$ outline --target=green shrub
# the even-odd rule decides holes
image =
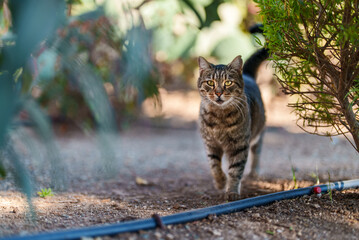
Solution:
[[[267,40],[267,46],[270,52],[278,74],[278,79],[282,86],[285,93],[296,97],[294,101],[289,104],[295,111],[298,117],[300,127],[311,133],[329,136],[340,134],[344,134],[356,150],[359,151],[359,117],[358,113],[359,107],[359,40],[357,32],[359,25],[359,7],[357,1],[345,0],[310,0],[306,1],[300,0],[255,0],[261,8],[260,14],[263,18],[264,28],[264,34]],[[353,136],[351,140],[347,134]]]

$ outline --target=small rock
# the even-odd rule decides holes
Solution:
[[[135,180],[137,185],[144,186],[148,186],[149,184],[149,182],[147,180],[140,177],[136,177],[136,179]]]
[[[94,238],[88,237],[81,237],[81,240],[94,240]]]
[[[219,230],[213,229],[215,230],[212,230],[213,235],[217,236],[221,236],[221,232]]]
[[[163,235],[159,232],[155,232],[154,234],[157,239],[160,239],[162,236]]]
[[[216,214],[212,214],[208,215],[207,219],[208,217],[208,220],[212,221],[216,219],[217,218]]]
[[[252,217],[256,218],[260,218],[260,214],[258,213],[256,213],[252,215],[254,216]]]
[[[174,239],[174,235],[173,235],[169,233],[167,234],[166,235],[165,239],[168,240],[173,240]]]
[[[320,208],[320,205],[318,204],[313,204],[313,205],[316,209]]]
[[[180,205],[181,204],[176,203],[173,205],[173,209],[177,209],[181,208]]]

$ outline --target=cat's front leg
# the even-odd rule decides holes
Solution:
[[[228,169],[228,181],[227,183],[225,196],[226,200],[230,201],[234,201],[239,199],[240,197],[240,182],[242,178],[244,170],[248,155],[249,147],[249,143],[244,143],[244,144],[228,151],[228,160],[229,164]]]
[[[222,169],[221,165],[222,155],[223,157],[223,152],[220,148],[211,146],[212,145],[207,144],[207,155],[211,170],[211,173],[214,179],[214,183],[215,187],[219,190],[224,189],[224,188],[226,184],[226,176]]]

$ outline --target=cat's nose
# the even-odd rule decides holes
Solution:
[[[222,95],[222,94],[223,93],[219,92],[214,93],[219,97]]]

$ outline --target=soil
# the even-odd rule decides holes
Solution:
[[[105,156],[100,153],[101,145],[95,135],[75,132],[65,133],[58,132],[56,140],[66,170],[67,190],[54,190],[54,196],[43,198],[34,195],[32,202],[36,211],[36,219],[32,220],[27,201],[15,186],[12,176],[0,181],[0,237],[4,237],[64,229],[69,229],[148,218],[155,214],[162,216],[224,203],[223,193],[214,189],[203,146],[194,122],[196,114],[183,114],[187,117],[182,119],[167,112],[164,105],[163,117],[152,120],[144,120],[114,137],[111,142],[114,147],[113,178],[101,166]],[[318,197],[314,195],[276,202],[267,206],[255,207],[236,213],[218,216],[211,216],[203,220],[184,224],[166,226],[166,228],[122,234],[115,236],[103,236],[97,239],[359,239],[359,190],[352,189],[333,193],[331,200],[329,194]],[[267,106],[268,126],[264,141],[261,162],[261,170],[257,178],[246,177],[242,184],[241,199],[280,191],[293,189],[292,166],[295,172],[299,187],[314,186],[317,175],[321,182],[333,181],[358,178],[359,174],[357,154],[344,138],[326,138],[305,134],[298,130],[293,123],[287,109],[282,107],[286,102],[282,99],[271,99],[271,104]],[[35,192],[50,185],[50,167],[41,142],[33,141],[31,147],[21,144],[21,134],[33,136],[32,129],[23,129],[17,137],[17,149],[22,153],[23,161],[34,177]],[[185,99],[186,94],[179,92],[168,93],[167,99],[178,95]]]

